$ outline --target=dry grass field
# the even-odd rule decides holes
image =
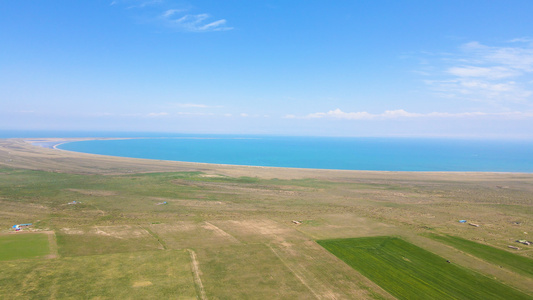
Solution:
[[[51,232],[50,252],[56,255],[0,260],[0,299],[40,298],[63,299],[159,299],[168,298],[199,299],[395,299],[388,292],[319,245],[316,240],[386,236],[397,237],[448,260],[458,266],[486,276],[533,297],[533,277],[484,257],[478,257],[433,236],[454,236],[486,245],[532,260],[533,247],[516,243],[518,239],[533,240],[533,182],[533,174],[505,173],[369,172],[229,166],[109,157],[36,147],[21,139],[0,139],[0,235],[21,235],[10,230],[13,224],[34,223],[24,231]]]

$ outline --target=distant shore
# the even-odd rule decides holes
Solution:
[[[60,146],[59,145],[67,143],[84,141],[107,140],[116,140],[135,139],[133,138],[100,138],[94,137],[96,138],[23,138],[21,139],[35,146],[43,147],[44,148],[62,150],[56,147]]]
[[[79,141],[100,140],[106,140],[127,139],[131,139],[129,138],[46,138],[30,139],[26,139],[26,138],[22,140],[24,140],[32,145],[50,149],[62,150],[58,148],[56,148],[60,145],[66,143]]]

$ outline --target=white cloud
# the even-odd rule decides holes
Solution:
[[[180,30],[191,32],[224,31],[234,29],[231,27],[226,26],[227,21],[224,19],[217,20],[212,22],[207,22],[211,15],[205,13],[199,14],[193,14],[179,15],[177,14],[183,10],[171,9],[164,12],[161,16],[161,18],[167,25]]]
[[[141,14],[141,19],[148,23],[154,23],[186,32],[202,32],[223,31],[232,30],[233,28],[226,25],[227,19],[210,20],[211,16],[206,13],[193,14],[187,13],[192,8],[173,8],[168,6],[173,4],[168,1],[160,0],[113,0],[109,6],[121,6],[129,10],[134,10],[137,14]]]
[[[330,118],[347,119],[368,119],[372,118],[372,115],[367,112],[358,112],[346,113],[337,108],[337,109],[324,113],[322,112],[309,114],[304,118],[322,118],[326,117]]]
[[[155,6],[160,5],[165,1],[161,0],[115,0],[110,3],[110,5],[116,5],[120,4],[127,5],[126,9],[142,9],[151,6]]]
[[[307,115],[305,118],[332,118],[339,119],[362,120],[368,120],[381,118],[382,119],[390,119],[404,117],[415,117],[420,116],[420,114],[410,113],[402,109],[396,110],[388,110],[383,113],[379,114],[375,114],[369,113],[365,111],[359,112],[344,112],[337,108],[337,109],[330,111],[326,113],[315,113]]]
[[[149,117],[160,117],[170,115],[166,112],[160,112],[158,113],[150,113],[146,115]]]
[[[240,116],[243,117],[247,117],[250,116],[246,113],[241,113]]]
[[[184,108],[207,108],[212,107],[204,104],[186,103],[177,103],[176,106]]]
[[[491,79],[498,79],[516,76],[520,74],[518,71],[507,68],[498,66],[494,67],[485,67],[467,66],[462,67],[453,67],[449,68],[447,72],[452,75],[459,77],[475,77]]]
[[[445,66],[441,67],[441,74],[432,73],[433,77],[441,77],[433,80],[424,80],[428,85],[440,95],[452,98],[462,98],[477,101],[483,101],[491,103],[526,103],[531,102],[533,94],[530,83],[533,78],[533,44],[530,40],[522,38],[512,40],[503,46],[488,46],[475,41],[462,45],[459,52],[441,56]]]
[[[225,18],[220,20],[216,21],[213,22],[200,27],[199,30],[201,31],[205,31],[211,29],[218,30],[222,28],[226,28],[223,26],[226,22]],[[226,29],[227,31],[227,28]]]
[[[527,42],[532,43],[533,41],[533,39],[527,37],[523,37],[521,38],[515,38],[508,41],[509,43],[520,42],[529,43]]]
[[[533,95],[533,91],[527,89],[523,87],[523,83],[519,83],[515,81],[491,81],[482,79],[462,78],[456,78],[449,80],[438,80],[432,81],[428,80],[424,81],[431,86],[434,91],[441,93],[442,96],[450,98],[463,98],[468,100],[495,103],[501,102],[516,103],[527,103],[528,99]]]
[[[165,11],[162,16],[165,18],[171,17],[173,15],[180,12],[184,11],[185,10],[177,9],[169,9]]]
[[[483,53],[488,62],[491,62],[507,66],[516,70],[520,70],[526,72],[533,72],[533,48],[529,47],[529,48],[512,47],[498,48],[489,48]]]
[[[183,109],[190,109],[194,111],[197,110],[201,110],[216,109],[223,108],[223,106],[219,105],[210,105],[199,103],[168,103],[164,106],[168,109],[178,108]]]
[[[115,116],[115,114],[114,113],[104,112],[98,112],[100,113],[95,113],[94,116],[100,117],[104,117]]]
[[[216,114],[210,113],[205,113],[189,112],[179,112],[176,114],[180,115],[195,116],[212,116]]]
[[[470,112],[452,113],[442,112],[420,113],[416,113],[408,112],[402,109],[394,110],[388,110],[382,113],[375,114],[364,111],[360,112],[343,112],[340,108],[326,112],[322,112],[314,113],[299,117],[293,114],[286,115],[285,118],[290,119],[328,119],[351,120],[387,120],[396,119],[419,118],[460,118],[490,116],[494,117],[517,118],[529,118],[533,117],[533,112],[518,112],[520,111],[508,112],[491,113],[481,112]]]
[[[381,114],[380,116],[384,118],[390,118],[413,117],[419,117],[424,115],[416,113],[411,113],[406,111],[402,109],[398,109],[400,110],[388,110]]]
[[[150,0],[148,1],[143,1],[137,6],[141,8],[148,6],[155,5],[163,3],[163,0]]]

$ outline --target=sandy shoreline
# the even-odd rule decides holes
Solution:
[[[63,150],[56,147],[62,144],[79,141],[102,140],[116,140],[133,139],[137,138],[23,138],[21,139],[35,146],[51,149]]]
[[[533,173],[523,172],[470,171],[386,171],[382,170],[378,171],[374,170],[355,170],[333,169],[321,169],[307,168],[285,167],[258,166],[250,165],[242,165],[222,164],[198,162],[192,162],[169,160],[135,158],[97,154],[92,154],[61,149],[57,147],[66,143],[82,141],[109,140],[120,140],[143,139],[169,139],[165,137],[89,137],[87,138],[19,138],[22,140],[34,146],[72,153],[95,155],[108,157],[123,158],[157,161],[161,162],[164,161],[173,163],[190,164],[198,164],[201,166],[223,166],[239,168],[239,167],[254,168],[292,169],[295,170],[310,170],[319,172],[323,171],[342,172],[349,172],[394,173],[407,173],[444,174],[448,173],[453,174],[463,173],[474,174],[533,174]],[[172,139],[211,139],[213,138],[192,137],[172,137]]]
[[[57,172],[85,174],[123,174],[157,172],[202,172],[206,174],[238,177],[243,176],[265,178],[294,179],[310,178],[330,180],[356,182],[362,180],[431,180],[460,181],[493,180],[519,178],[533,178],[533,174],[527,173],[465,172],[419,172],[385,171],[328,170],[324,169],[306,169],[271,167],[227,165],[129,158],[89,154],[56,149],[52,146],[67,142],[100,139],[115,139],[113,138],[21,138],[17,139],[0,139],[0,166]],[[36,146],[32,143],[48,143],[49,147]]]

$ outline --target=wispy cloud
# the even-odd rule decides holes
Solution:
[[[388,120],[395,119],[418,118],[464,118],[488,116],[510,118],[529,118],[533,117],[533,112],[503,112],[497,113],[475,112],[450,113],[444,112],[418,113],[409,112],[402,109],[394,110],[388,110],[382,113],[373,114],[365,111],[357,112],[343,112],[340,108],[326,112],[321,112],[309,114],[304,116],[286,115],[285,118],[294,119],[328,119],[351,120]]]
[[[146,115],[149,117],[161,117],[169,115],[169,113],[165,112],[153,113],[153,112]]]
[[[97,113],[90,113],[86,115],[97,117],[116,117],[139,118],[163,118],[161,117],[173,118],[181,116],[226,116],[213,113],[199,112],[175,112],[171,113],[167,112],[161,112],[139,113],[118,113],[102,112]]]
[[[178,9],[169,9],[165,11],[162,15],[163,18],[169,18],[174,15],[181,12],[185,11],[186,10]]]
[[[135,118],[151,118],[169,116],[170,114],[166,112],[162,112],[140,113],[127,113],[123,112],[119,113],[113,112],[96,112],[98,113],[93,113],[83,114],[82,112],[82,115],[87,115],[93,117],[100,117],[104,118],[111,117],[116,117]]]
[[[520,42],[527,43],[533,43],[533,39],[531,38],[525,37],[521,37],[523,38],[515,38],[508,41],[510,43]]]
[[[223,106],[210,105],[194,103],[175,103],[170,106],[173,106],[183,108],[219,108]]]
[[[230,30],[234,29],[226,25],[227,21],[225,19],[221,19],[213,21],[208,20],[212,18],[208,13],[194,14],[182,14],[185,10],[173,9],[169,9],[161,14],[160,19],[165,22],[166,25],[183,31],[192,32],[224,31]]]
[[[164,3],[164,0],[114,0],[110,2],[110,6],[117,5],[124,5],[126,9],[130,9],[143,8],[147,7],[152,6],[160,5]]]
[[[445,63],[440,68],[440,72],[426,72],[426,74],[434,78],[425,80],[432,90],[445,97],[458,98],[495,103],[527,103],[531,102],[533,94],[531,87],[533,80],[533,41],[525,38],[512,39],[503,46],[488,46],[475,41],[467,43],[461,46],[456,53],[449,53],[441,56],[441,63]]]
[[[163,0],[141,0],[143,1],[138,1],[138,3],[136,5],[128,7],[131,8],[143,8],[149,6],[158,5],[163,3]]]
[[[491,67],[465,66],[459,67],[451,67],[446,71],[450,74],[462,78],[484,78],[492,80],[493,79],[499,79],[517,76],[521,74],[517,71],[509,68],[499,66]]]
[[[178,112],[177,115],[182,116],[215,116],[215,114],[213,113],[209,113],[191,112]]]
[[[139,17],[144,22],[157,24],[180,31],[189,32],[207,32],[232,30],[233,28],[227,25],[227,20],[213,18],[209,13],[191,13],[192,7],[182,8],[175,8],[173,4],[169,1],[159,0],[115,0],[110,2],[110,6],[119,6],[129,10],[133,10],[140,15]]]

